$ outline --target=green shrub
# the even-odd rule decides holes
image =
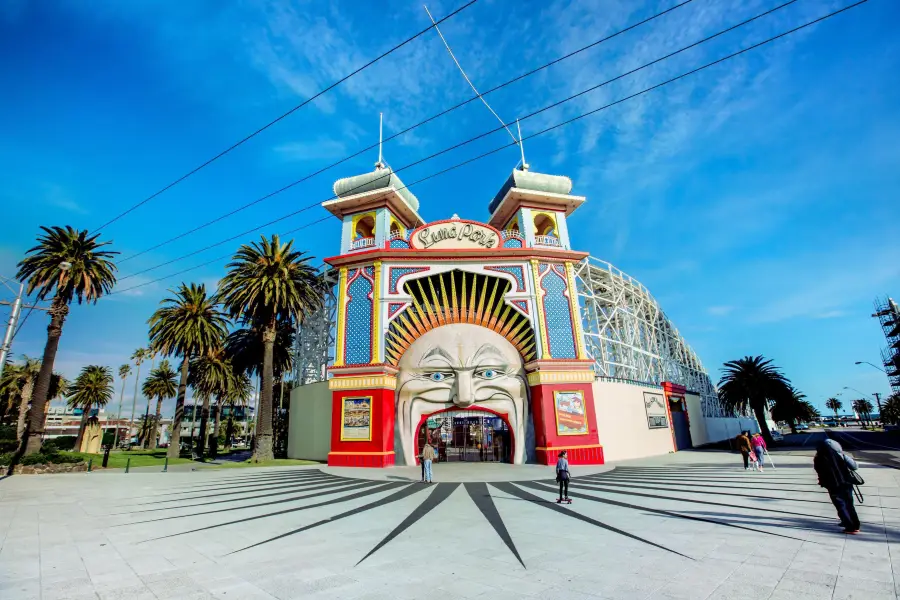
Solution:
[[[0,425],[0,453],[8,453],[15,452],[19,446],[16,438],[16,430],[15,426],[5,425]]]
[[[4,453],[0,453],[0,466],[8,466],[11,462],[15,452],[6,452]]]
[[[60,436],[47,441],[42,446],[47,447],[50,443],[59,450],[66,451],[70,451],[74,449],[76,438],[76,436],[69,435],[71,436]]]
[[[52,464],[79,463],[84,461],[80,456],[57,452],[45,452],[43,451],[22,457],[18,464],[23,465]]]

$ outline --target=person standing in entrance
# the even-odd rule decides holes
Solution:
[[[740,452],[743,458],[744,469],[749,470],[749,457],[752,450],[751,442],[749,436],[749,431],[742,431],[735,439],[735,445]]]
[[[858,533],[860,528],[860,521],[854,506],[853,495],[853,480],[850,472],[858,469],[857,463],[842,451],[840,444],[834,440],[827,439],[817,445],[817,452],[814,458],[814,468],[818,476],[819,485],[827,490],[836,509],[845,533],[852,534]]]
[[[432,464],[435,457],[435,451],[430,441],[426,441],[425,445],[423,449],[422,457],[424,465],[424,469],[425,483],[432,483]]]
[[[564,450],[559,453],[558,461],[556,467],[556,478],[559,483],[559,497],[557,501],[558,503],[565,502],[571,503],[571,500],[568,496],[568,486],[570,477],[569,468],[569,464],[567,458],[567,451]]]
[[[757,460],[757,467],[760,472],[763,471],[766,447],[765,441],[763,437],[760,433],[756,433],[751,438],[751,445]]]

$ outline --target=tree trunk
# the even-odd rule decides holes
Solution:
[[[155,417],[154,418],[150,440],[149,449],[155,449],[158,447],[159,429],[161,422],[161,414],[163,399],[164,398],[160,397],[157,400]]]
[[[796,421],[792,419],[788,421],[789,426],[792,434],[796,434],[797,432],[796,425]]]
[[[134,391],[129,431],[129,439],[128,448],[131,449],[131,430],[135,425],[136,404],[138,396],[140,377],[140,367],[141,363],[137,361],[136,366],[135,391]],[[136,435],[141,432],[137,429]]]
[[[22,444],[26,426],[26,417],[29,411],[29,404],[32,397],[34,386],[34,380],[29,380],[23,387],[19,403],[16,436],[20,449]]]
[[[754,412],[757,421],[760,428],[760,432],[764,439],[767,445],[773,445],[774,441],[769,430],[766,419],[767,415],[765,402],[754,403]]]
[[[122,379],[122,387],[121,387],[119,403],[114,438],[113,449],[117,449],[118,445],[122,406],[124,398],[124,390],[127,377]]]
[[[76,437],[74,448],[74,452],[81,452],[82,443],[84,434],[91,410],[91,406],[86,407],[83,411],[78,433]]]
[[[145,410],[144,423],[142,430],[143,439],[141,441],[141,447],[147,450],[150,446],[150,439],[152,436],[151,432],[152,426],[149,415],[152,399],[148,398],[147,406]]]
[[[180,436],[181,424],[184,414],[184,406],[188,375],[188,368],[189,356],[184,356],[181,368],[181,377],[178,389],[176,400],[175,412],[167,455],[170,458],[178,458],[180,454]]]
[[[42,444],[45,422],[45,410],[55,359],[64,322],[69,310],[68,305],[57,296],[53,300],[50,311],[51,321],[47,328],[48,334],[42,359],[41,367],[35,383],[31,403],[31,409],[28,416],[26,431],[23,435],[27,436],[25,451],[26,455],[39,452]]]
[[[220,427],[222,404],[222,400],[221,396],[217,396],[215,408],[214,425],[212,433],[209,440],[209,446],[212,458],[216,458],[218,451],[218,439]]]
[[[197,444],[198,454],[201,460],[203,460],[206,447],[206,439],[209,416],[209,395],[206,395],[203,400],[203,403],[201,411],[200,426],[198,443]],[[195,407],[196,405],[196,399],[195,401]]]
[[[230,450],[232,447],[232,437],[234,433],[234,405],[232,404],[228,407],[230,408],[230,412],[227,423],[226,428],[224,448]]]
[[[257,415],[257,436],[253,462],[270,461],[274,459],[273,448],[273,430],[272,423],[273,401],[273,361],[274,343],[276,335],[276,324],[274,316],[262,334],[264,350],[263,368],[259,407]]]

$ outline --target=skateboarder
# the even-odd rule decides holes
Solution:
[[[571,500],[568,496],[568,486],[570,477],[568,460],[567,459],[567,452],[564,450],[559,453],[558,461],[556,466],[557,482],[559,482],[559,497],[557,501],[559,503],[564,502],[571,503]]]

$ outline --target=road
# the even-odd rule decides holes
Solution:
[[[880,432],[864,430],[860,428],[850,428],[830,429],[820,430],[800,434],[786,435],[784,440],[789,444],[803,448],[815,449],[816,445],[827,435],[839,442],[845,450],[850,452],[859,459],[893,468],[900,469],[900,435],[892,432]]]

